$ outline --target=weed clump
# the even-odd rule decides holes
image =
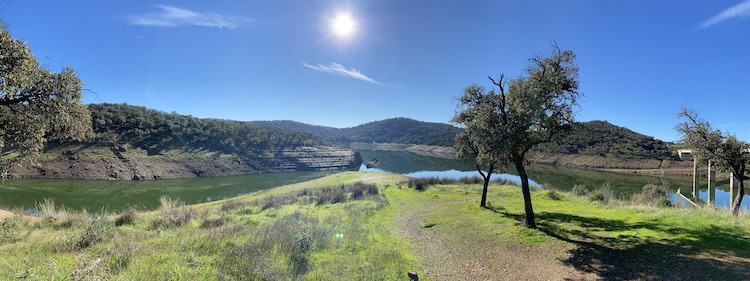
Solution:
[[[584,196],[588,195],[590,191],[589,191],[585,185],[580,184],[575,184],[571,190],[571,193],[576,196]]]
[[[311,216],[296,212],[259,228],[253,235],[256,239],[243,245],[232,245],[226,253],[222,262],[222,270],[234,277],[241,279],[248,279],[252,280],[263,279],[277,280],[282,279],[296,279],[306,273],[309,269],[309,259],[314,250],[324,248],[328,245],[330,230],[323,226],[315,216]],[[280,263],[275,261],[274,253],[281,253],[284,262]]]
[[[229,220],[227,217],[221,217],[213,219],[206,219],[201,223],[200,227],[205,229],[206,228],[213,228],[222,226],[226,224]]]
[[[116,226],[120,226],[128,224],[133,224],[135,221],[137,215],[137,211],[135,208],[131,207],[121,213],[115,220],[115,224]]]
[[[6,217],[0,224],[0,244],[9,243],[13,243],[19,240],[18,232],[20,227],[19,220],[17,217]]]
[[[240,207],[246,206],[248,204],[238,201],[240,200],[228,200],[230,201],[226,201],[222,204],[221,209],[222,212],[226,212]]]
[[[155,228],[165,228],[178,227],[189,222],[196,217],[196,215],[192,208],[185,206],[185,204],[177,199],[172,199],[167,196],[162,196],[159,200],[160,204],[159,211],[159,217],[153,222],[152,227]]]
[[[103,242],[108,239],[112,236],[112,222],[105,218],[102,217],[95,219],[88,225],[83,233],[74,243],[73,248],[79,250],[85,249],[97,243]]]
[[[604,183],[601,188],[589,194],[588,197],[590,201],[598,201],[607,204],[614,198],[613,190],[612,189],[608,183]]]
[[[551,190],[547,192],[547,196],[549,199],[557,201],[562,200],[562,195],[556,191],[555,190]]]
[[[652,184],[647,184],[643,186],[642,191],[631,196],[631,202],[642,204],[651,205],[659,207],[670,207],[673,205],[667,196],[669,191],[669,187]]]
[[[333,204],[345,202],[347,197],[346,194],[346,187],[342,185],[338,187],[326,187],[322,188],[315,192],[313,196],[317,197],[317,201],[316,204],[319,205],[329,203]]]

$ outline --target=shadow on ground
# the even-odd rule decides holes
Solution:
[[[713,226],[698,230],[676,227],[665,226],[655,222],[639,223],[630,223],[620,220],[601,219],[561,213],[540,213],[536,215],[539,230],[556,239],[577,245],[569,251],[570,257],[560,261],[581,271],[593,273],[606,280],[750,280],[750,240],[743,231],[727,227]],[[660,238],[639,236],[638,231],[644,229],[661,232]],[[504,216],[523,222],[525,215],[496,211]],[[598,236],[594,233],[620,234],[615,237]]]

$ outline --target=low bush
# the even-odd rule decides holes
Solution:
[[[554,190],[549,190],[547,193],[547,197],[551,199],[551,200],[555,200],[557,201],[562,200],[562,195]]]
[[[204,219],[200,226],[202,228],[212,228],[219,227],[226,224],[228,222],[228,218],[222,216],[222,217],[211,219]]]
[[[608,183],[604,183],[601,188],[593,192],[588,195],[589,200],[594,201],[599,201],[604,203],[607,204],[614,198],[614,195],[612,189]]]
[[[316,205],[320,205],[330,203],[332,204],[345,202],[347,197],[347,191],[344,185],[337,187],[324,187],[319,189],[313,194],[317,199]]]
[[[642,191],[631,196],[631,202],[642,204],[651,205],[661,207],[668,207],[672,206],[671,200],[667,197],[669,190],[669,186],[663,186],[652,184],[647,184],[643,186]]]
[[[133,224],[135,221],[137,215],[137,211],[135,208],[131,207],[121,213],[115,220],[115,226],[120,226],[128,224]]]
[[[153,222],[152,227],[155,228],[165,228],[178,227],[189,222],[196,217],[196,215],[193,209],[187,206],[182,202],[177,199],[172,199],[166,196],[162,196],[159,200],[160,202],[159,213],[159,217]]]
[[[294,280],[303,275],[309,270],[310,262],[310,257],[313,251],[327,247],[330,231],[320,223],[317,217],[296,212],[291,215],[287,215],[257,229],[252,236],[258,238],[242,245],[230,245],[221,262],[221,268],[227,275],[238,279],[263,280]],[[278,262],[278,254],[282,254],[283,263]]]
[[[18,217],[6,217],[0,224],[0,244],[7,243],[13,243],[19,240],[18,231],[19,233],[20,223]]]
[[[223,212],[225,212],[241,207],[246,206],[247,204],[238,200],[228,200],[223,203],[220,210]]]
[[[89,247],[94,244],[102,242],[108,239],[112,236],[112,229],[113,225],[111,221],[104,217],[100,217],[93,220],[86,228],[82,235],[74,242],[73,248],[78,250],[85,249]]]
[[[585,185],[577,184],[576,185],[575,184],[571,190],[571,193],[576,196],[584,196],[588,195],[590,191],[589,191]]]

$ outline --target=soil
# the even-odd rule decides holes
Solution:
[[[425,200],[407,200],[401,204],[409,205],[396,217],[396,235],[406,237],[417,246],[414,252],[415,256],[422,264],[423,272],[419,272],[420,277],[425,275],[434,280],[599,280],[599,276],[593,273],[580,271],[561,262],[569,257],[572,245],[565,244],[547,245],[543,247],[530,245],[502,245],[495,243],[482,243],[478,241],[489,239],[477,233],[474,241],[480,243],[469,243],[462,245],[457,245],[447,242],[450,232],[439,227],[422,228],[426,221],[422,215],[431,212],[436,207]]]

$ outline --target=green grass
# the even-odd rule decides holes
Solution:
[[[608,204],[562,192],[535,190],[532,195],[538,229],[527,229],[522,226],[525,219],[521,192],[517,186],[492,186],[488,197],[490,209],[479,208],[481,185],[432,185],[425,192],[403,191],[391,191],[395,200],[414,208],[426,210],[422,217],[428,223],[421,227],[439,228],[452,246],[470,251],[478,251],[490,245],[527,245],[531,247],[569,249],[561,262],[580,271],[594,273],[603,278],[628,279],[675,279],[687,278],[733,280],[750,279],[747,269],[750,262],[750,217],[746,214],[734,218],[725,212],[708,210],[661,208],[653,206],[633,205],[629,202],[613,201]]]
[[[68,280],[77,278],[139,280],[251,280],[262,279],[283,280],[298,279],[328,280],[346,276],[370,280],[396,280],[418,264],[408,251],[407,241],[392,234],[392,217],[397,213],[378,190],[404,179],[398,175],[342,173],[321,179],[228,200],[187,207],[176,199],[160,198],[161,206],[157,211],[139,213],[131,209],[110,217],[89,218],[72,214],[48,201],[38,205],[43,215],[37,218],[15,216],[1,220],[0,252],[5,253],[0,261],[0,279]],[[317,196],[326,196],[325,192],[341,192],[342,200],[319,202]],[[76,222],[60,226],[61,214],[75,218]],[[127,216],[127,223],[114,224]],[[386,183],[368,187],[368,183]]]
[[[160,209],[149,212],[130,210],[110,216],[93,218],[56,207],[52,202],[43,202],[38,208],[45,210],[39,218],[13,216],[0,220],[0,279],[39,280],[74,280],[78,278],[125,280],[263,280],[330,280],[345,277],[356,280],[404,280],[409,269],[424,272],[412,238],[399,236],[398,217],[408,213],[420,216],[418,228],[439,234],[443,242],[462,251],[472,252],[491,247],[514,246],[565,251],[559,262],[563,266],[594,274],[605,279],[671,279],[691,276],[698,279],[750,279],[747,268],[750,261],[750,224],[748,214],[733,218],[724,212],[649,207],[614,201],[607,204],[563,192],[537,190],[532,192],[539,229],[523,228],[523,203],[519,187],[492,185],[489,196],[490,208],[479,208],[480,184],[433,185],[420,193],[408,188],[405,177],[393,174],[347,172],[227,200],[188,206],[174,199],[162,198]],[[429,275],[419,274],[421,280],[431,280]],[[114,223],[127,218],[127,223]]]

